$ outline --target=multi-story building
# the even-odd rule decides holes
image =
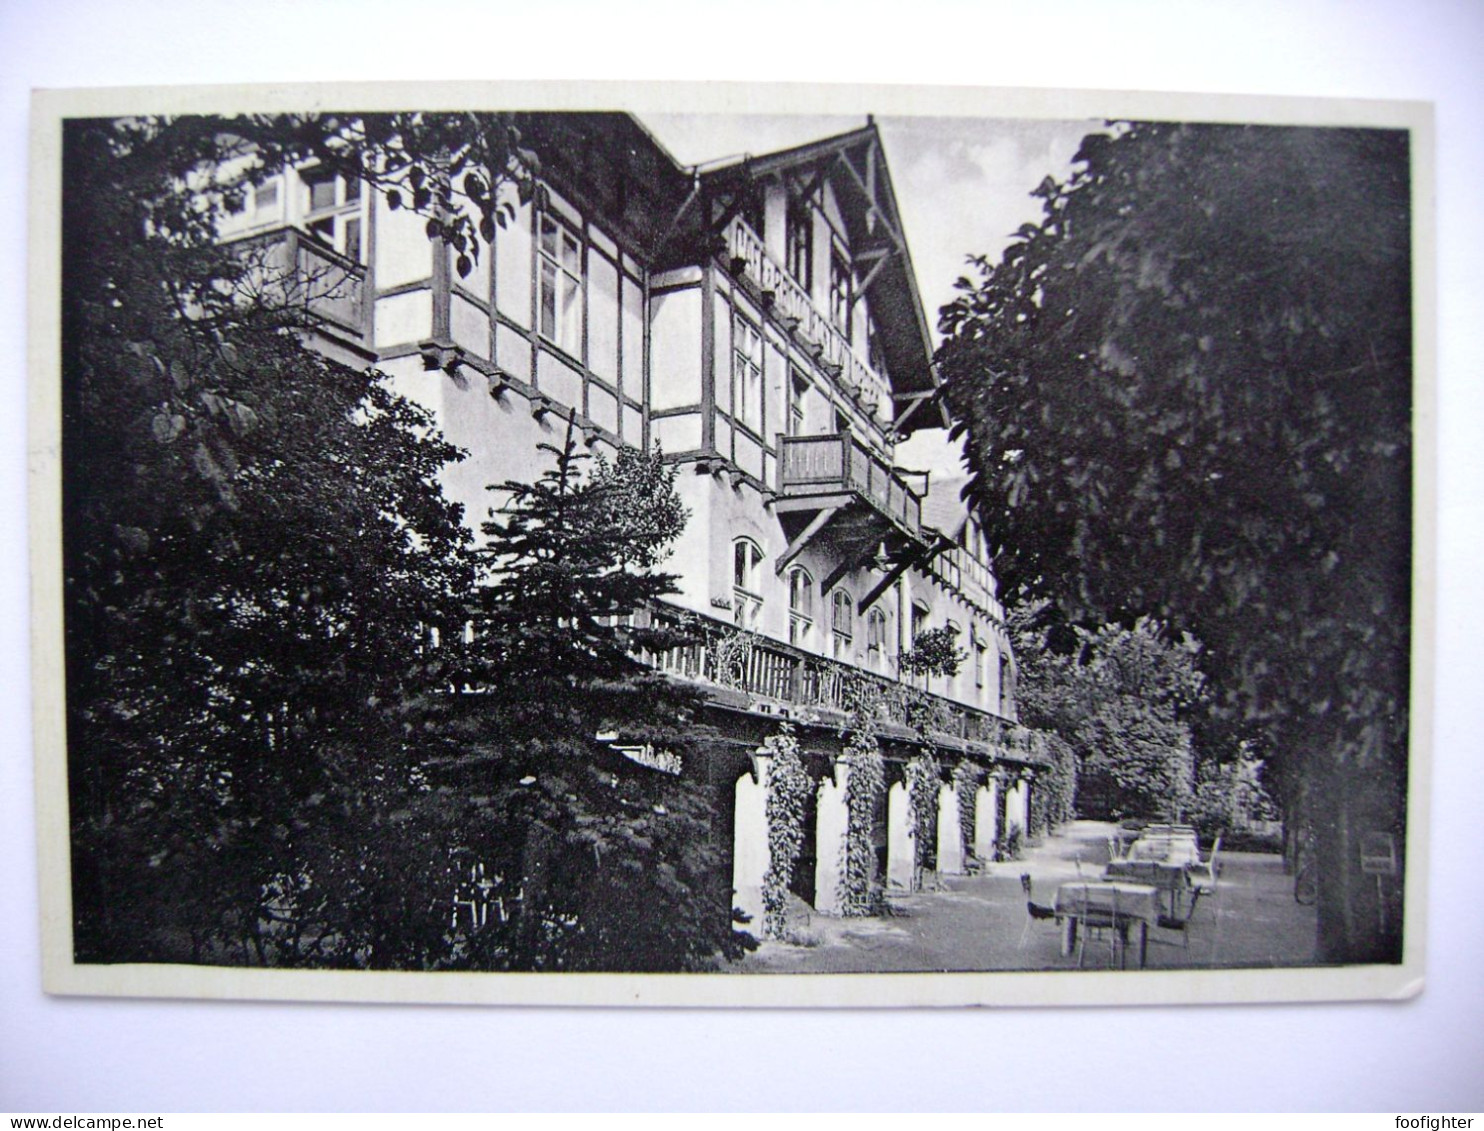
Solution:
[[[666,569],[680,575],[680,593],[652,617],[690,616],[702,626],[700,643],[651,659],[672,676],[705,685],[716,723],[730,739],[703,766],[680,769],[715,782],[720,825],[731,830],[736,904],[756,917],[767,856],[763,738],[789,719],[821,782],[800,892],[822,910],[837,910],[844,793],[837,769],[849,679],[913,686],[935,705],[933,727],[910,726],[900,710],[879,723],[891,791],[875,835],[889,882],[910,886],[923,855],[913,846],[900,765],[925,748],[974,769],[973,822],[959,820],[961,790],[944,776],[935,865],[952,872],[1028,821],[1028,789],[1037,758],[1014,719],[1014,662],[982,532],[960,498],[963,481],[940,482],[896,465],[893,446],[916,429],[946,425],[936,401],[931,342],[879,135],[875,125],[782,152],[691,169],[680,166],[639,122],[625,114],[528,114],[521,135],[541,157],[540,189],[461,278],[447,246],[428,238],[423,220],[349,181],[306,169],[259,184],[227,234],[261,239],[314,281],[326,349],[376,364],[434,415],[447,438],[470,454],[446,473],[445,488],[476,524],[489,508],[488,484],[532,478],[539,448],[574,426],[591,449],[657,448],[681,468],[678,486],[691,518]],[[963,659],[955,674],[907,675],[899,663],[925,631],[948,630]],[[674,771],[674,762],[648,754],[650,764]]]

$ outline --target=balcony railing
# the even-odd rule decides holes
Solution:
[[[921,537],[921,502],[919,497],[884,459],[871,451],[847,432],[815,436],[786,436],[780,438],[779,489],[783,495],[803,495],[842,491],[852,491],[866,497],[881,511],[916,537]]]
[[[275,293],[280,300],[293,304],[302,304],[313,319],[360,338],[366,332],[365,267],[295,227],[283,226],[233,241],[232,245],[251,257],[260,272],[257,285]]]
[[[820,361],[839,370],[837,379],[847,391],[859,393],[873,408],[890,404],[888,382],[872,366],[858,357],[846,337],[827,314],[816,306],[807,291],[767,253],[762,238],[739,216],[727,228],[727,245],[734,274],[743,274],[772,305],[773,312],[794,324],[796,333],[820,348]]]
[[[821,708],[849,715],[861,686],[877,689],[882,721],[910,730],[925,729],[936,736],[983,744],[1022,761],[1037,761],[1032,732],[1001,716],[912,688],[894,679],[737,628],[708,617],[664,607],[650,610],[651,623],[688,630],[694,638],[690,643],[643,658],[655,668],[671,676],[785,704],[794,710]]]
[[[994,593],[993,582],[989,568],[961,547],[955,546],[933,558],[928,568],[945,584],[958,591],[972,604],[996,618],[1003,619],[1003,611]]]

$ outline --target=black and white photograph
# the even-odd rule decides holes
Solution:
[[[1426,767],[1413,638],[1432,614],[1415,584],[1415,463],[1431,389],[1417,362],[1417,232],[1425,230],[1431,121],[1418,105],[1208,105],[1209,118],[1086,106],[1077,116],[1006,112],[969,92],[933,114],[868,89],[817,112],[727,114],[649,98],[644,109],[500,109],[500,91],[429,90],[429,111],[388,104],[375,88],[287,95],[248,89],[207,109],[49,95],[36,121],[37,198],[54,193],[57,266],[37,291],[59,334],[32,391],[60,442],[32,489],[59,508],[37,610],[55,614],[53,651],[38,658],[38,712],[60,745],[37,789],[58,833],[44,848],[48,986],[57,992],[385,998],[381,973],[420,975],[398,999],[819,1005],[1406,997],[1423,973],[1417,777]]]

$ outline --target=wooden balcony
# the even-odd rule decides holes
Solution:
[[[920,497],[890,465],[847,432],[814,436],[784,436],[779,438],[779,493],[786,497],[803,497],[846,493],[859,496],[911,538],[922,539]]]
[[[718,688],[751,701],[762,711],[782,704],[791,718],[808,722],[811,716],[836,726],[848,721],[855,690],[862,684],[878,689],[884,736],[911,741],[925,728],[940,745],[972,743],[1022,763],[1038,762],[1033,734],[1010,719],[913,688],[896,679],[804,650],[705,616],[663,606],[649,611],[651,622],[691,630],[693,642],[658,654],[644,654],[644,659],[656,669],[675,678]]]
[[[314,324],[363,343],[369,333],[365,289],[366,266],[346,257],[313,236],[293,226],[284,225],[235,240],[229,245],[251,260],[254,268],[252,283],[264,293],[293,306],[301,304]]]

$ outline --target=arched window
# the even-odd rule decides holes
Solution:
[[[789,573],[789,607],[790,611],[789,632],[789,642],[804,647],[810,641],[813,624],[813,610],[814,582],[809,573],[801,567],[794,567]]]
[[[748,538],[738,538],[734,542],[733,605],[734,621],[739,627],[752,629],[756,626],[762,607],[762,566],[763,554],[757,544]]]
[[[867,638],[867,664],[876,671],[884,671],[886,667],[888,632],[888,624],[885,612],[873,606],[869,611],[866,618]]]
[[[854,600],[849,592],[838,587],[831,592],[831,631],[832,653],[836,659],[847,659],[851,656],[854,630]]]

